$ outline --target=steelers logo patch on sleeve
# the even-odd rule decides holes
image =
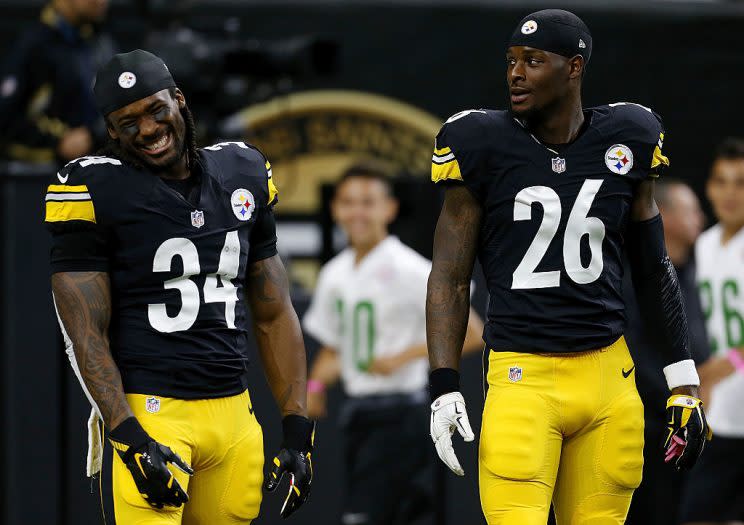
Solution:
[[[626,174],[633,168],[633,154],[630,148],[622,144],[615,144],[608,149],[605,155],[605,162],[607,167],[614,173],[622,175]]]
[[[237,218],[242,221],[248,221],[251,217],[255,208],[255,199],[252,193],[248,189],[240,188],[232,192],[231,201],[232,210]]]

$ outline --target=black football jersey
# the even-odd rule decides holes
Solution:
[[[247,387],[247,356],[249,316],[244,295],[246,267],[253,262],[276,254],[275,226],[272,209],[277,197],[269,163],[258,150],[241,142],[220,143],[199,150],[195,198],[189,200],[158,176],[107,157],[82,157],[62,168],[46,195],[46,223],[52,234],[52,271],[108,271],[112,293],[112,314],[109,332],[110,348],[121,373],[125,392],[190,399],[227,396],[241,392]]]
[[[606,346],[623,334],[625,322],[624,305],[621,291],[623,238],[634,193],[640,181],[657,175],[669,160],[662,154],[663,130],[659,117],[649,109],[636,104],[618,103],[585,110],[586,126],[574,142],[557,150],[541,143],[508,111],[470,110],[456,114],[446,122],[437,136],[432,167],[432,180],[466,185],[483,207],[478,256],[485,273],[490,296],[484,339],[490,348],[499,351],[546,352],[575,352]]]

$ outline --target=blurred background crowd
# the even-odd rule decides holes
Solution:
[[[672,165],[658,186],[657,200],[664,219],[668,253],[678,273],[688,309],[691,348],[701,376],[706,404],[718,385],[737,372],[725,352],[744,347],[744,143],[744,110],[740,95],[744,80],[744,5],[737,2],[687,1],[560,2],[555,4],[490,0],[303,0],[285,1],[51,0],[0,0],[0,186],[2,190],[2,355],[0,403],[5,428],[1,434],[0,522],[14,525],[99,523],[95,492],[84,475],[86,401],[66,361],[58,335],[47,277],[49,240],[42,226],[41,195],[60,164],[95,152],[105,139],[105,127],[93,104],[91,85],[97,67],[117,52],[142,47],[164,58],[195,116],[201,146],[234,139],[258,145],[270,160],[281,197],[277,210],[279,249],[292,278],[293,299],[301,319],[312,302],[320,268],[349,243],[392,234],[427,259],[431,257],[432,237],[441,197],[428,181],[432,141],[446,116],[467,108],[506,108],[504,43],[514,24],[529,11],[544,7],[571,8],[587,22],[594,36],[594,51],[583,86],[586,106],[629,100],[651,107],[663,117],[667,132],[664,149]],[[363,462],[344,449],[374,418],[360,426],[352,416],[370,408],[337,384],[340,374],[321,329],[311,329],[312,320],[305,322],[311,378],[310,409],[320,419],[313,497],[292,521],[310,524],[358,523],[344,503],[358,475],[374,477],[376,470],[354,471]],[[417,480],[399,480],[388,503],[392,523],[483,524],[477,493],[476,447],[456,445],[468,477],[457,480],[436,463],[427,432],[426,395],[372,401],[403,403],[411,410],[385,412],[385,416],[420,422],[408,440],[388,445],[391,450],[410,447],[420,453]],[[635,496],[628,524],[673,525],[685,493],[685,479],[663,464],[659,450],[667,391],[658,359],[635,309],[632,288],[628,286],[629,344],[637,366],[637,383],[646,408],[646,462],[643,482]],[[268,443],[279,443],[279,417],[259,369],[250,388]],[[482,400],[479,358],[470,356],[463,361],[463,387],[475,429]],[[388,376],[426,354],[414,337],[405,357],[366,363],[368,373]],[[472,303],[471,329],[478,332],[488,296],[477,270]],[[266,497],[259,523],[278,522],[278,501]],[[742,465],[744,434],[733,429],[731,455]],[[716,265],[741,275],[737,284],[716,283]],[[702,232],[717,224],[715,250],[698,240]],[[734,497],[744,503],[744,476],[731,479]],[[708,324],[722,317],[724,333]],[[356,188],[350,173],[369,183]],[[359,224],[343,212],[355,207]],[[701,259],[711,274],[701,278]]]

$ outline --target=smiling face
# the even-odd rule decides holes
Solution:
[[[144,166],[154,172],[167,172],[185,160],[186,150],[186,124],[180,110],[186,105],[183,94],[177,88],[172,96],[170,89],[164,89],[148,97],[136,101],[107,115],[108,130],[111,137],[118,142],[123,151]]]
[[[518,117],[527,118],[555,105],[567,96],[580,80],[583,69],[583,59],[580,55],[570,59],[554,53],[524,46],[512,46],[507,51],[507,65],[506,78],[510,93],[510,104],[512,112]]]

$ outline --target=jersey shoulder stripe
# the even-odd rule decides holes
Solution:
[[[86,221],[96,223],[95,212],[91,196],[86,185],[80,185],[70,186],[53,184],[48,187],[45,199],[45,222],[51,223],[78,220]]]

